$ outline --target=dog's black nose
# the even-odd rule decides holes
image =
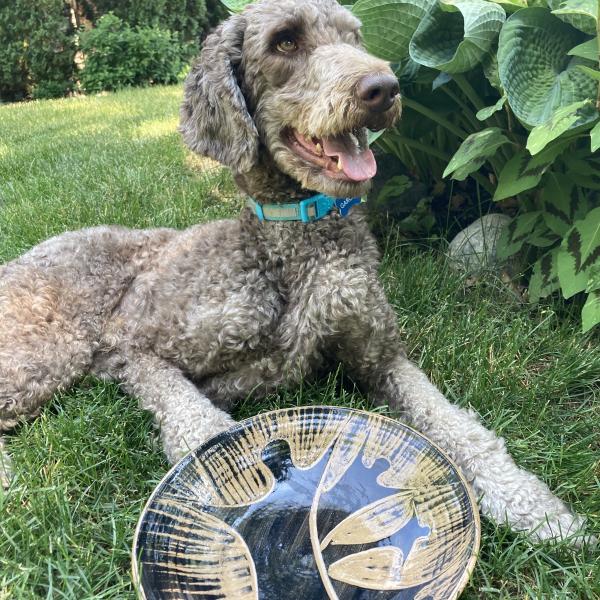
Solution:
[[[393,75],[385,74],[374,74],[365,76],[359,80],[357,88],[357,94],[359,99],[365,108],[370,112],[375,113],[379,113],[387,111],[393,105],[395,98],[399,93],[399,84],[397,80]]]

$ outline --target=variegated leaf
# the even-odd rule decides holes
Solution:
[[[526,242],[531,245],[540,248],[547,248],[557,243],[561,238],[550,230],[550,229],[543,219],[538,222],[529,236],[527,237]]]
[[[538,185],[544,174],[567,145],[567,141],[558,140],[557,142],[546,148],[541,152],[533,157],[526,150],[522,150],[514,155],[504,166],[500,173],[497,187],[493,199],[497,201],[519,194]]]
[[[505,258],[514,254],[519,251],[542,217],[541,211],[530,211],[519,215],[512,220],[502,231],[498,241],[497,253],[499,258]]]
[[[529,300],[536,303],[539,299],[547,296],[560,288],[558,277],[557,262],[557,256],[560,248],[556,247],[549,251],[534,263],[533,270],[529,283]]]
[[[575,222],[563,241],[557,260],[559,279],[564,296],[568,298],[586,289],[590,269],[600,262],[600,207],[592,210],[582,219]]]
[[[591,100],[587,99],[558,108],[547,121],[533,128],[529,135],[526,146],[532,155],[538,154],[542,150],[552,141],[570,130],[592,122],[598,119],[598,113],[595,108],[594,104]]]
[[[590,210],[590,200],[584,191],[575,186],[574,177],[558,173],[549,173],[545,178],[545,185],[541,193],[541,198],[544,207],[543,218],[547,226],[558,236],[564,237],[575,221],[584,217]]]
[[[344,519],[322,540],[321,549],[325,548],[330,544],[359,544],[376,542],[391,536],[405,526],[414,515],[414,506],[412,502],[412,491],[407,490],[386,497],[362,508]]]

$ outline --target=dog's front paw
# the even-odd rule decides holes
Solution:
[[[595,545],[597,542],[596,537],[585,534],[586,519],[572,512],[566,504],[551,492],[547,485],[532,474],[521,469],[516,469],[501,481],[479,479],[485,481],[485,493],[481,501],[482,512],[499,523],[506,523],[515,531],[524,533],[535,541],[554,541],[559,542],[563,540],[576,547],[580,547],[586,544]],[[479,491],[484,487],[480,482]]]
[[[571,545],[577,548],[585,546],[596,547],[598,544],[598,539],[594,536],[585,533],[586,523],[586,519],[578,514],[573,513],[565,507],[564,511],[558,514],[546,515],[545,519],[531,532],[531,536],[538,541],[549,541],[558,542],[565,540]]]
[[[231,427],[235,422],[232,416],[214,407],[209,413],[188,414],[181,420],[173,420],[161,423],[161,431],[164,452],[170,464],[174,464],[190,452],[198,447],[215,435]]]

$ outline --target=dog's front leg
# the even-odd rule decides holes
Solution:
[[[160,429],[163,448],[169,462],[173,463],[214,435],[230,427],[235,422],[227,413],[218,408],[190,382],[179,369],[155,356],[147,354],[138,354],[128,357],[120,378],[126,391],[139,399],[141,407],[152,412]]]
[[[539,540],[574,536],[573,540],[577,545],[584,541],[581,530],[585,524],[584,519],[572,513],[566,505],[549,490],[548,486],[531,473],[518,467],[505,448],[504,441],[482,425],[476,413],[451,404],[437,388],[430,382],[425,374],[403,356],[399,355],[380,372],[373,388],[375,401],[380,404],[386,404],[405,415],[413,426],[426,435],[452,457],[466,477],[471,481],[476,494],[480,499],[482,513],[499,523],[507,522],[514,530],[528,532]]]
[[[507,522],[514,530],[528,532],[539,540],[579,535],[586,521],[570,511],[568,507],[551,492],[547,485],[532,474],[518,467],[506,450],[503,440],[482,425],[475,412],[452,405],[419,368],[407,359],[400,345],[395,315],[377,282],[372,282],[370,293],[372,299],[368,304],[372,310],[356,313],[355,318],[345,321],[340,358],[350,365],[350,374],[358,379],[378,405],[385,405],[436,443],[453,459],[473,486],[476,494],[480,499],[482,513],[499,523]],[[572,540],[580,544],[585,538],[580,535]]]

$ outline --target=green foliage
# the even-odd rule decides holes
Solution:
[[[81,85],[86,92],[97,92],[103,90],[113,90],[128,86],[140,86],[158,83],[163,84],[176,82],[178,75],[183,67],[186,46],[181,43],[176,33],[154,27],[131,27],[114,14],[107,14],[100,18],[96,28],[85,32],[80,37],[81,48],[85,56],[85,65],[81,74]]]
[[[501,237],[499,253],[507,256],[521,251],[530,261],[530,296],[534,301],[560,289],[565,298],[588,295],[582,314],[585,330],[600,322],[600,252],[596,234],[600,226],[600,159],[592,154],[600,147],[600,77],[598,47],[598,4],[596,0],[501,0],[358,0],[352,10],[363,22],[363,36],[367,49],[398,65],[397,72],[403,88],[404,112],[400,125],[377,140],[376,144],[402,161],[406,173],[437,188],[445,176],[462,182],[470,178],[479,196],[497,201],[516,200],[521,210]]]
[[[594,97],[597,86],[576,67],[586,61],[578,57],[568,59],[567,52],[584,39],[581,32],[552,15],[549,10],[542,8],[528,8],[516,12],[507,21],[500,34],[498,44],[498,57],[500,81],[508,96],[508,101],[514,113],[525,125],[536,126],[548,120],[555,110],[578,101]]]
[[[122,20],[131,30],[122,32],[123,47],[137,52],[133,59],[139,58],[144,62],[139,73],[132,73],[131,57],[121,54],[122,63],[114,67],[120,72],[113,78],[104,70],[115,58],[114,51],[110,49],[105,65],[95,68],[94,75],[87,74],[86,88],[90,90],[102,89],[103,81],[109,82],[105,89],[113,89],[118,84],[136,85],[135,80],[173,81],[173,77],[164,75],[176,61],[171,55],[177,53],[184,61],[197,50],[199,41],[209,28],[215,25],[227,14],[219,0],[149,0],[142,2],[135,0],[16,0],[0,4],[0,101],[5,101],[62,96],[79,89],[78,74],[75,58],[81,32],[83,37],[99,23],[103,16],[111,12]],[[157,72],[144,76],[150,68],[156,68]],[[139,34],[137,41],[133,41],[134,32]],[[99,57],[93,56],[92,63],[96,63]],[[173,52],[165,47],[173,44]],[[77,63],[84,57],[78,56]]]
[[[137,0],[78,0],[79,12],[96,24],[102,16],[108,13],[112,13],[124,21],[132,27],[145,27],[158,28],[178,32],[182,39],[187,41],[199,39],[200,35],[210,23],[210,15],[205,0],[145,0],[141,2]],[[212,3],[213,12],[217,3]]]
[[[74,64],[73,59],[75,51],[73,33],[68,17],[68,4],[63,0],[14,0],[14,2],[1,2],[0,7],[0,95],[0,101],[18,100],[26,97],[43,98],[63,95],[73,87]]]
[[[502,132],[498,127],[492,127],[472,134],[465,139],[448,164],[443,174],[444,177],[453,174],[453,178],[459,180],[463,180],[471,173],[479,169],[485,162],[489,158],[494,155],[497,149],[504,144],[510,143],[510,141]]]

